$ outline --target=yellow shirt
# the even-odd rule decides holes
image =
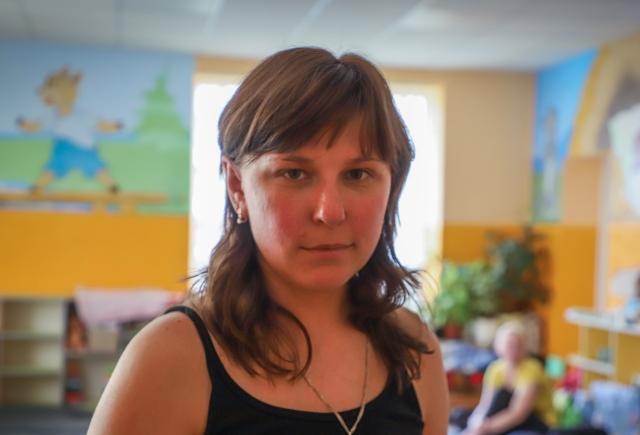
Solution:
[[[547,425],[552,426],[556,425],[556,416],[552,402],[552,393],[550,381],[546,376],[542,365],[536,358],[524,358],[519,364],[516,369],[514,391],[520,387],[527,387],[533,385],[537,386],[537,396],[534,405],[534,409],[540,418],[544,420]],[[484,384],[497,389],[505,387],[507,370],[506,361],[499,359],[489,365],[484,376]]]

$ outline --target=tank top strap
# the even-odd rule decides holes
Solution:
[[[212,383],[213,383],[214,379],[215,368],[221,364],[219,357],[213,345],[207,328],[204,322],[197,312],[189,306],[179,305],[170,308],[165,311],[165,315],[172,312],[180,312],[188,316],[195,326],[203,346],[209,375]]]

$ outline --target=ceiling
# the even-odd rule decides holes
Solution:
[[[429,68],[462,68],[535,70],[552,64],[564,58],[640,30],[640,0],[0,0],[0,38],[65,41],[167,50],[244,58],[261,58],[280,49],[300,45],[319,45],[335,51],[357,51],[386,66]]]

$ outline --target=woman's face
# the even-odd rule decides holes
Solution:
[[[229,191],[248,219],[258,251],[259,262],[268,284],[295,290],[306,289],[329,291],[343,288],[349,279],[365,265],[379,241],[389,195],[391,175],[388,164],[374,156],[362,156],[359,139],[360,123],[357,119],[348,123],[330,148],[326,137],[315,140],[289,153],[268,153],[236,170],[226,162]]]
[[[509,332],[502,338],[501,349],[497,353],[501,354],[500,356],[510,361],[515,362],[519,361],[526,354],[524,339],[519,333],[515,332]]]

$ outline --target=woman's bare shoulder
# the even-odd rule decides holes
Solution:
[[[401,328],[426,344],[431,353],[422,355],[420,363],[420,377],[413,381],[414,386],[422,414],[425,434],[446,434],[449,405],[449,400],[439,341],[431,329],[417,314],[405,308],[399,308],[394,314]]]
[[[431,348],[438,345],[437,339],[429,327],[418,314],[406,308],[402,307],[394,311],[393,315],[395,316],[398,325],[406,332],[418,339],[424,342]]]
[[[146,433],[164,434],[172,433],[181,434],[202,433],[205,426],[211,388],[202,344],[191,320],[181,313],[171,313],[156,318],[142,329],[128,345],[121,357],[95,411],[89,431],[90,435],[113,433],[123,434]]]

